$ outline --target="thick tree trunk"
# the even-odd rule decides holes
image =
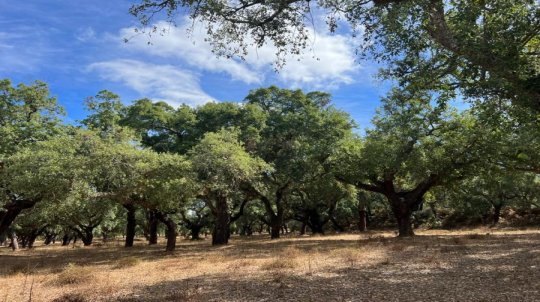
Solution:
[[[3,206],[3,211],[0,211],[0,234],[5,233],[22,210],[26,209],[31,208],[37,203],[37,201],[23,200],[18,201],[14,201],[7,204]]]
[[[28,239],[28,248],[30,249],[34,247],[34,244],[38,236],[38,234],[31,234]]]
[[[360,232],[364,232],[367,231],[367,212],[364,207],[360,207],[358,212],[359,216],[358,227]]]
[[[93,231],[95,227],[89,226],[81,226],[80,224],[79,228],[73,227],[73,231],[77,233],[83,242],[83,246],[88,246],[92,245],[94,236]],[[73,242],[74,245],[76,243],[77,237],[76,235]]]
[[[85,231],[82,237],[81,235],[81,239],[83,242],[84,246],[88,246],[92,245],[93,241],[93,237],[94,237],[93,233],[93,229],[89,230],[85,230]]]
[[[393,210],[398,226],[398,232],[399,230],[398,237],[406,237],[415,236],[413,231],[411,218],[412,214],[412,206],[411,208],[405,200],[401,200],[399,201],[395,201],[393,206]]]
[[[28,240],[28,236],[24,235],[21,235],[19,238],[20,246],[23,248],[27,248]]]
[[[147,218],[149,229],[149,245],[152,245],[157,244],[158,236],[157,232],[158,228],[158,220],[156,216],[156,214],[154,210],[152,210],[147,213]]]
[[[279,239],[280,237],[280,231],[283,224],[283,212],[278,210],[276,214],[271,216],[270,219],[270,231],[271,239]]]
[[[166,228],[166,238],[167,236],[166,250],[167,252],[171,252],[175,250],[177,237],[177,225],[175,221],[170,217],[166,214],[164,214],[160,212],[156,212],[156,216],[161,222],[165,224]]]
[[[316,210],[311,210],[309,211],[308,212],[308,224],[311,229],[313,235],[314,234],[324,234],[323,225],[323,223],[319,214]]]
[[[214,226],[212,236],[212,245],[222,245],[227,244],[230,236],[230,216],[228,210],[227,197],[218,195],[216,198],[215,212],[214,215]]]
[[[71,242],[72,238],[73,237],[67,234],[65,234],[62,239],[62,246],[67,246]]]
[[[124,205],[124,207],[127,211],[127,219],[126,232],[125,247],[132,247],[134,243],[135,234],[136,226],[136,209],[134,205],[130,204],[128,204]]]

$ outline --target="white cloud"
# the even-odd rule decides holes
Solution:
[[[145,63],[135,60],[119,59],[116,60],[94,63],[89,66],[89,70],[98,72],[101,77],[110,81],[120,82],[136,91],[143,96],[151,98],[155,100],[163,100],[174,106],[184,103],[194,106],[203,104],[215,100],[200,88],[198,76],[192,73],[170,65],[157,65]]]
[[[309,34],[311,43],[303,56],[290,55],[286,57],[286,65],[275,75],[272,64],[276,58],[276,48],[269,44],[257,49],[253,48],[244,60],[218,57],[212,53],[210,45],[205,41],[206,33],[202,24],[196,23],[189,37],[187,33],[192,26],[191,21],[187,20],[175,27],[163,22],[156,24],[158,28],[164,28],[168,30],[162,35],[155,34],[150,38],[146,35],[139,35],[133,36],[134,28],[124,28],[120,33],[121,37],[132,37],[126,46],[128,50],[132,49],[174,61],[178,61],[203,71],[227,73],[234,79],[250,84],[262,84],[269,76],[274,76],[281,82],[288,86],[318,88],[334,88],[342,84],[349,84],[353,82],[354,75],[358,72],[359,66],[355,59],[354,45],[349,37],[337,34],[331,35],[310,30]]]
[[[260,83],[262,78],[257,71],[249,68],[246,64],[235,59],[227,59],[219,57],[212,53],[210,45],[204,41],[205,37],[204,33],[200,31],[194,31],[190,39],[187,34],[188,25],[184,24],[178,27],[174,27],[162,22],[157,25],[161,28],[169,28],[165,34],[152,36],[150,45],[147,35],[140,35],[134,36],[127,45],[127,48],[134,47],[146,53],[166,58],[179,59],[195,68],[202,70],[216,72],[221,72],[229,74],[233,79],[242,81],[249,84]],[[121,37],[128,37],[132,36],[134,32],[134,28],[126,28],[120,31]]]

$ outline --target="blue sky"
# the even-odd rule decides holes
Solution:
[[[67,121],[74,122],[84,117],[83,100],[103,89],[108,89],[120,95],[126,104],[143,97],[166,101],[174,106],[184,102],[194,106],[210,101],[241,101],[251,89],[272,85],[288,88],[300,88],[307,91],[316,90],[330,92],[337,107],[349,112],[362,129],[367,127],[381,96],[385,94],[386,84],[374,79],[377,68],[374,63],[359,59],[355,54],[356,42],[347,33],[330,35],[322,23],[312,30],[312,47],[301,57],[289,57],[286,66],[276,74],[272,65],[275,58],[273,46],[266,46],[250,53],[245,60],[217,58],[211,53],[210,48],[204,41],[204,27],[196,24],[191,35],[186,34],[190,24],[180,16],[176,27],[170,27],[165,35],[149,37],[144,35],[133,36],[137,20],[128,14],[128,9],[135,0],[93,1],[41,0],[26,1],[0,0],[0,78],[9,78],[16,84],[41,80],[47,82],[52,93],[67,110]],[[124,44],[123,39],[130,37],[130,41]]]

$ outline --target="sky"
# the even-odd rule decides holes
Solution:
[[[249,53],[245,60],[218,58],[211,52],[211,47],[204,41],[205,33],[202,24],[195,24],[190,35],[187,31],[193,23],[179,15],[176,28],[156,19],[157,24],[167,29],[165,34],[151,36],[136,34],[137,20],[127,12],[136,0],[92,1],[44,0],[17,1],[13,0],[0,0],[0,78],[9,78],[14,84],[23,83],[28,84],[36,80],[47,82],[51,93],[67,111],[66,122],[75,123],[85,117],[84,99],[106,89],[119,94],[125,104],[144,97],[167,102],[174,106],[184,103],[195,106],[211,101],[242,101],[250,90],[273,85],[283,88],[326,91],[332,94],[334,105],[350,114],[361,129],[367,127],[388,85],[374,78],[378,68],[375,63],[358,57],[355,52],[357,43],[347,32],[329,34],[322,19],[311,29],[310,48],[300,57],[289,57],[285,66],[277,72],[272,64],[275,60],[275,50],[270,44]]]

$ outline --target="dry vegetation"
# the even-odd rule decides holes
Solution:
[[[134,248],[126,250],[117,243],[92,247],[38,247],[30,251],[11,252],[6,248],[0,248],[0,301],[123,301],[387,301],[540,301],[540,231],[507,231],[476,230],[467,232],[423,231],[414,239],[393,238],[393,233],[348,234],[313,237],[291,237],[275,241],[260,237],[242,239],[234,237],[230,245],[216,248],[207,241],[194,242],[182,241],[173,255],[162,252],[162,246],[148,247],[142,241]]]

